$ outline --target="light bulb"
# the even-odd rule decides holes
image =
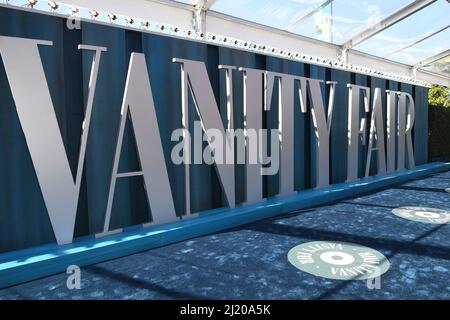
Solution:
[[[58,9],[59,5],[54,1],[49,1],[48,4],[52,10],[52,11],[56,11]]]

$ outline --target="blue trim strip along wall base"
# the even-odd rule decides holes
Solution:
[[[323,189],[302,191],[292,196],[280,198],[274,197],[256,205],[240,206],[233,209],[222,208],[203,212],[198,217],[145,228],[130,228],[121,233],[98,239],[91,237],[80,238],[70,245],[60,246],[53,244],[7,253],[0,255],[0,289],[65,271],[69,265],[85,266],[147,250],[230,228],[306,208],[346,198],[422,177],[433,173],[450,170],[450,163],[432,163],[416,167],[412,170],[406,170],[380,177],[369,177],[350,183],[336,184]]]

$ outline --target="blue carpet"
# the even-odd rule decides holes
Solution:
[[[373,193],[327,205],[297,212],[237,228],[87,267],[81,269],[82,286],[81,290],[68,290],[66,286],[67,274],[60,274],[2,290],[0,290],[0,299],[450,299],[450,225],[433,225],[406,220],[392,214],[390,210],[402,206],[423,206],[450,210],[450,194],[443,191],[450,186],[450,171]],[[301,243],[320,240],[352,242],[370,247],[383,253],[390,261],[391,267],[381,278],[381,289],[368,290],[366,281],[349,281],[331,280],[314,276],[297,269],[288,262],[287,253],[293,247]]]

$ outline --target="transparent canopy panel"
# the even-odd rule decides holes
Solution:
[[[174,1],[184,3],[186,4],[193,5],[193,6],[197,4],[200,0],[176,0]]]
[[[374,25],[391,14],[412,2],[411,0],[333,0],[216,0],[210,9],[225,14],[294,33],[312,38],[337,44],[341,44],[348,40],[359,32]]]
[[[356,46],[354,49],[384,58],[407,64],[413,65],[427,58],[442,52],[450,48],[450,4],[445,0],[438,0],[438,1],[426,7],[421,10],[388,28]]]
[[[450,55],[447,56],[439,60],[434,62],[427,66],[424,66],[422,69],[432,72],[442,74],[448,77],[450,77]]]
[[[423,60],[436,55],[450,49],[450,28],[447,29],[425,40],[405,49],[393,54],[389,54],[385,56],[387,59],[407,64],[412,65],[416,64]]]

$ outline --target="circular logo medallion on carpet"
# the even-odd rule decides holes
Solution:
[[[392,212],[396,215],[403,218],[414,221],[418,222],[434,224],[446,224],[450,223],[450,211],[443,210],[434,208],[420,207],[400,207],[392,210]]]
[[[360,280],[378,277],[387,271],[390,266],[388,259],[381,253],[373,249],[353,243],[326,241],[318,241],[314,242],[310,242],[299,245],[291,249],[288,254],[288,260],[297,268],[305,272],[318,276],[330,279],[345,280]]]

